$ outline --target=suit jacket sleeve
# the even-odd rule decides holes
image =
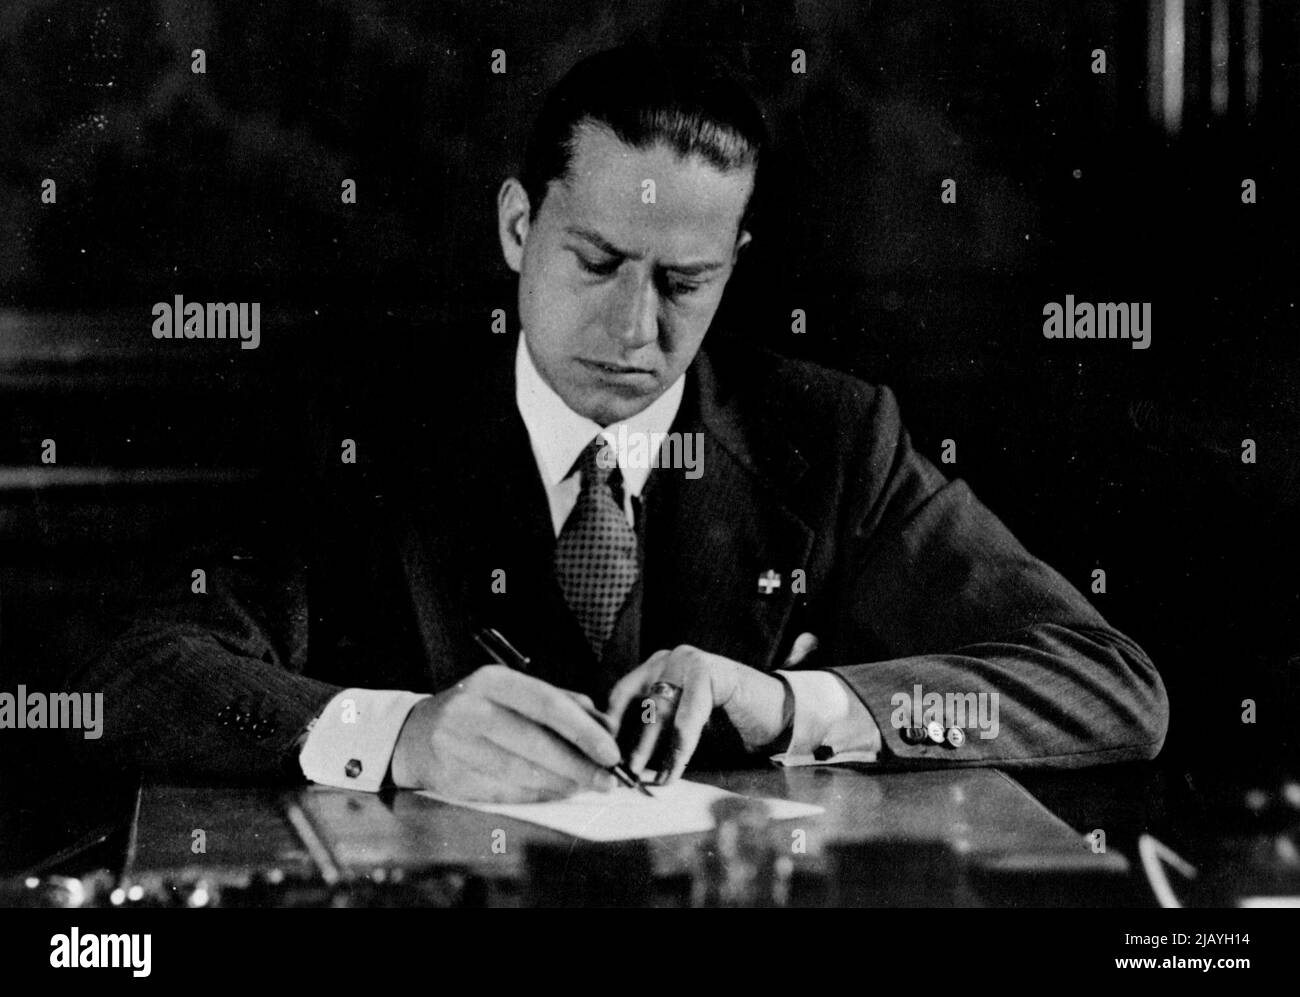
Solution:
[[[99,741],[72,741],[84,761],[101,768],[135,770],[154,777],[262,782],[304,779],[296,760],[308,725],[341,688],[304,676],[308,625],[305,568],[290,557],[272,564],[252,557],[233,557],[218,565],[208,561],[206,594],[191,593],[188,569],[179,573],[176,597],[146,611],[103,655],[70,680],[71,689],[104,693],[104,727]]]
[[[960,480],[949,481],[912,447],[891,391],[882,387],[872,393],[847,488],[843,576],[838,586],[842,640],[832,661],[858,662],[831,668],[865,704],[881,728],[887,755],[897,763],[1062,768],[1153,757],[1163,743],[1169,710],[1163,683],[1149,658],[1136,643],[1115,629],[1060,574],[1030,554]],[[905,741],[901,693],[911,697],[916,686],[940,694],[996,694],[999,720],[996,737],[982,737],[969,719],[962,747]]]

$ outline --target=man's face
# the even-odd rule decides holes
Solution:
[[[528,222],[526,196],[517,181],[507,181],[499,198],[500,231],[507,262],[519,275],[519,313],[528,348],[537,370],[570,408],[604,426],[626,419],[650,405],[686,370],[701,346],[741,248],[750,237],[737,229],[753,184],[753,170],[721,172],[696,156],[683,160],[665,145],[637,151],[600,127],[580,127],[568,182],[552,182],[534,221]]]

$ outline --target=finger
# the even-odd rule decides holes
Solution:
[[[491,802],[530,802],[561,799],[571,795],[580,788],[571,782],[547,773],[529,760],[514,754],[485,738],[479,738],[473,749],[473,764],[477,765],[474,798]]]
[[[670,696],[662,693],[642,694],[642,720],[646,723],[634,752],[628,762],[634,771],[641,772],[654,760],[656,751],[665,751],[671,744],[669,736],[679,706],[680,691],[686,683],[686,676],[692,671],[693,661],[689,653],[673,651],[667,654],[657,677],[650,680],[651,684],[664,683],[677,687],[678,695]]]
[[[672,729],[669,735],[669,749],[656,781],[656,785],[663,785],[680,778],[697,747],[704,727],[708,720],[714,707],[714,694],[707,671],[700,669],[692,672],[687,679],[672,724]]]
[[[585,694],[566,689],[561,690],[586,710],[592,713],[598,712],[594,702],[590,697]]]
[[[493,701],[553,731],[604,769],[620,762],[621,755],[612,734],[569,695],[563,691],[537,678],[502,667],[481,669],[476,674],[484,684],[485,695]]]
[[[644,696],[642,701],[643,707],[640,717],[642,727],[634,750],[629,758],[629,765],[633,772],[639,773],[644,770],[651,759],[664,731],[671,725],[675,704],[661,696]]]
[[[618,731],[612,724],[610,717],[598,709],[592,699],[587,695],[569,690],[561,690],[581,706],[585,712],[608,730],[613,736]]]
[[[508,708],[497,706],[480,731],[480,735],[502,749],[531,763],[538,771],[537,785],[571,792],[577,789],[612,788],[613,777],[570,743],[546,728]]]
[[[650,762],[675,709],[675,700],[661,695],[648,693],[648,687],[654,683],[662,680],[672,666],[671,652],[661,652],[649,661],[643,671],[643,681],[634,704],[634,710],[640,727],[635,736],[635,746],[629,758],[629,766],[633,772],[642,772]]]
[[[608,698],[608,706],[606,712],[614,724],[616,730],[620,728],[624,714],[629,704],[640,697],[650,682],[654,681],[661,669],[661,663],[670,653],[665,650],[657,651],[641,665],[635,668],[616,683]]]
[[[576,788],[571,782],[547,774],[492,742],[476,735],[463,738],[447,739],[440,747],[441,761],[452,777],[442,782],[440,791],[459,799],[495,802],[527,802],[562,798],[571,794]]]

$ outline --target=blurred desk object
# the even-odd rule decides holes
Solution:
[[[548,905],[576,901],[577,897],[537,896],[537,863],[556,856],[588,879],[609,868],[608,881],[578,885],[586,901],[677,907],[698,899],[700,870],[716,847],[716,835],[705,833],[596,846],[535,825],[430,800],[408,792],[370,794],[316,787],[285,792],[165,787],[143,788],[124,880],[183,900],[202,881],[202,897],[216,897],[223,887],[237,903],[344,906],[429,904]],[[1011,778],[993,769],[880,774],[824,769],[773,769],[693,774],[693,778],[751,797],[778,797],[822,805],[825,815],[771,823],[765,834],[790,889],[783,896],[790,905],[879,903],[888,904],[1116,903],[1127,881],[1128,863],[1116,852],[1095,854],[1084,837],[1053,815]],[[639,895],[615,873],[645,868],[646,889]]]

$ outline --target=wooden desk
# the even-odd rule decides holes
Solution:
[[[319,868],[321,847],[342,877],[373,881],[393,871],[455,868],[490,882],[497,898],[520,897],[520,884],[527,878],[526,852],[533,843],[574,847],[570,837],[535,825],[430,800],[408,792],[372,794],[316,787],[284,792],[160,786],[143,789],[128,874],[137,877],[207,878],[231,881],[271,868],[302,877]],[[962,902],[1016,902],[1030,881],[1056,881],[1055,893],[1034,902],[1083,903],[1077,887],[1087,883],[1090,898],[1115,886],[1129,867],[1118,853],[1094,854],[1084,838],[1049,812],[1014,780],[996,770],[976,769],[884,774],[817,768],[698,773],[693,777],[748,796],[785,798],[822,805],[824,815],[775,823],[773,840],[789,843],[796,876],[824,883],[833,870],[829,847],[832,843],[945,842],[975,885]],[[655,877],[687,877],[712,839],[705,833],[653,839],[648,846]],[[988,889],[989,882],[1012,883],[1010,897]],[[793,848],[797,830],[806,849]]]

